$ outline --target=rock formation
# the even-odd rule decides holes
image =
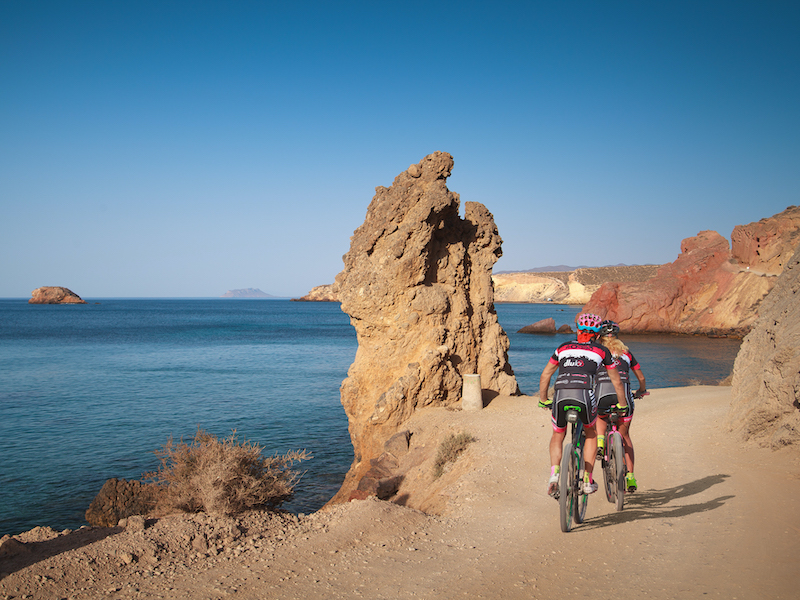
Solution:
[[[156,484],[112,478],[106,481],[99,492],[90,505],[85,514],[86,521],[92,526],[111,527],[116,526],[119,520],[134,515],[147,515],[152,512],[163,492]]]
[[[463,220],[459,215],[459,197],[445,186],[454,163],[450,154],[435,152],[396,177],[391,188],[377,187],[363,224],[353,233],[349,252],[344,256],[344,270],[335,278],[342,310],[350,315],[359,343],[355,359],[341,388],[341,401],[348,416],[355,457],[343,485],[333,502],[347,500],[373,466],[382,467],[380,481],[398,476],[393,472],[391,456],[380,460],[387,443],[417,409],[427,406],[456,406],[461,395],[462,374],[480,373],[482,389],[502,394],[519,394],[518,384],[507,359],[508,339],[498,322],[493,303],[492,267],[501,255],[501,240],[491,214],[482,204],[467,201]]]
[[[297,299],[292,299],[293,301],[308,302],[336,302],[339,300],[335,289],[335,285],[331,284],[326,285],[315,286],[307,295]]]
[[[776,275],[780,275],[793,254],[800,240],[800,207],[790,206],[784,211],[770,218],[766,218],[751,224],[734,228],[731,237],[732,253],[739,263],[748,267],[753,271]]]
[[[48,286],[38,288],[32,292],[32,296],[27,303],[34,304],[86,304],[86,302],[70,290],[64,287]]]
[[[733,398],[728,417],[728,425],[746,440],[752,439],[760,445],[775,448],[800,442],[800,344],[800,244],[789,260],[782,260],[784,268],[774,287],[761,304],[758,318],[751,331],[744,339],[734,365],[732,383]],[[772,263],[778,255],[770,253],[766,263]]]
[[[529,325],[523,327],[516,333],[537,334],[556,334],[556,324],[554,318],[546,318]]]
[[[745,335],[756,320],[758,306],[775,283],[777,271],[800,240],[800,207],[789,207],[786,211],[757,223],[736,227],[731,236],[734,242],[732,251],[726,239],[714,231],[700,232],[697,236],[683,240],[680,254],[675,262],[660,267],[653,278],[643,283],[608,283],[602,285],[583,309],[617,321],[625,332],[661,332],[694,334]]]

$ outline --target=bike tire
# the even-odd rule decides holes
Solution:
[[[602,467],[606,498],[609,503],[615,503],[616,499],[615,489],[616,490],[614,481],[613,470],[610,460],[608,449],[606,449],[601,463]]]
[[[564,448],[561,462],[559,484],[559,493],[560,523],[562,532],[570,532],[574,510],[575,494],[575,480],[578,475],[575,471],[574,451],[574,447],[572,443],[568,443]]]
[[[615,433],[613,436],[613,440],[611,448],[612,454],[612,462],[614,470],[616,510],[621,512],[624,504],[625,488],[625,479],[626,469],[624,447],[621,434]]]
[[[585,439],[582,438],[581,447],[573,453],[575,465],[576,478],[575,485],[574,520],[578,525],[584,522],[588,504],[588,495],[581,491],[583,483],[580,478],[581,466],[583,466],[583,459],[582,452],[585,446]]]

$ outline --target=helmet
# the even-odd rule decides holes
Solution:
[[[604,337],[612,335],[616,337],[619,333],[620,329],[618,324],[610,320],[603,320],[600,324],[599,334]]]
[[[600,329],[600,325],[602,320],[600,316],[589,313],[582,313],[577,316],[576,321],[578,330],[586,330],[594,332],[598,332]]]

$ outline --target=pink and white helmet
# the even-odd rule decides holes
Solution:
[[[600,331],[600,325],[602,321],[601,317],[597,315],[589,313],[583,313],[578,315],[576,319],[577,329],[595,332],[595,333]]]

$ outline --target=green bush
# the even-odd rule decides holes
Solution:
[[[465,450],[468,445],[477,440],[470,433],[461,432],[456,434],[452,433],[440,443],[434,465],[434,478],[438,478],[443,474],[445,466],[449,463],[455,462],[459,455]]]
[[[305,451],[291,451],[284,455],[262,457],[262,447],[249,441],[237,441],[235,429],[230,436],[221,440],[209,433],[199,429],[189,444],[182,440],[176,443],[170,438],[165,446],[155,452],[161,463],[158,471],[146,474],[143,478],[151,480],[165,488],[160,501],[162,509],[175,509],[187,512],[205,512],[218,515],[234,515],[250,509],[275,509],[292,497],[295,486],[302,474],[292,469],[293,464],[312,457]]]

